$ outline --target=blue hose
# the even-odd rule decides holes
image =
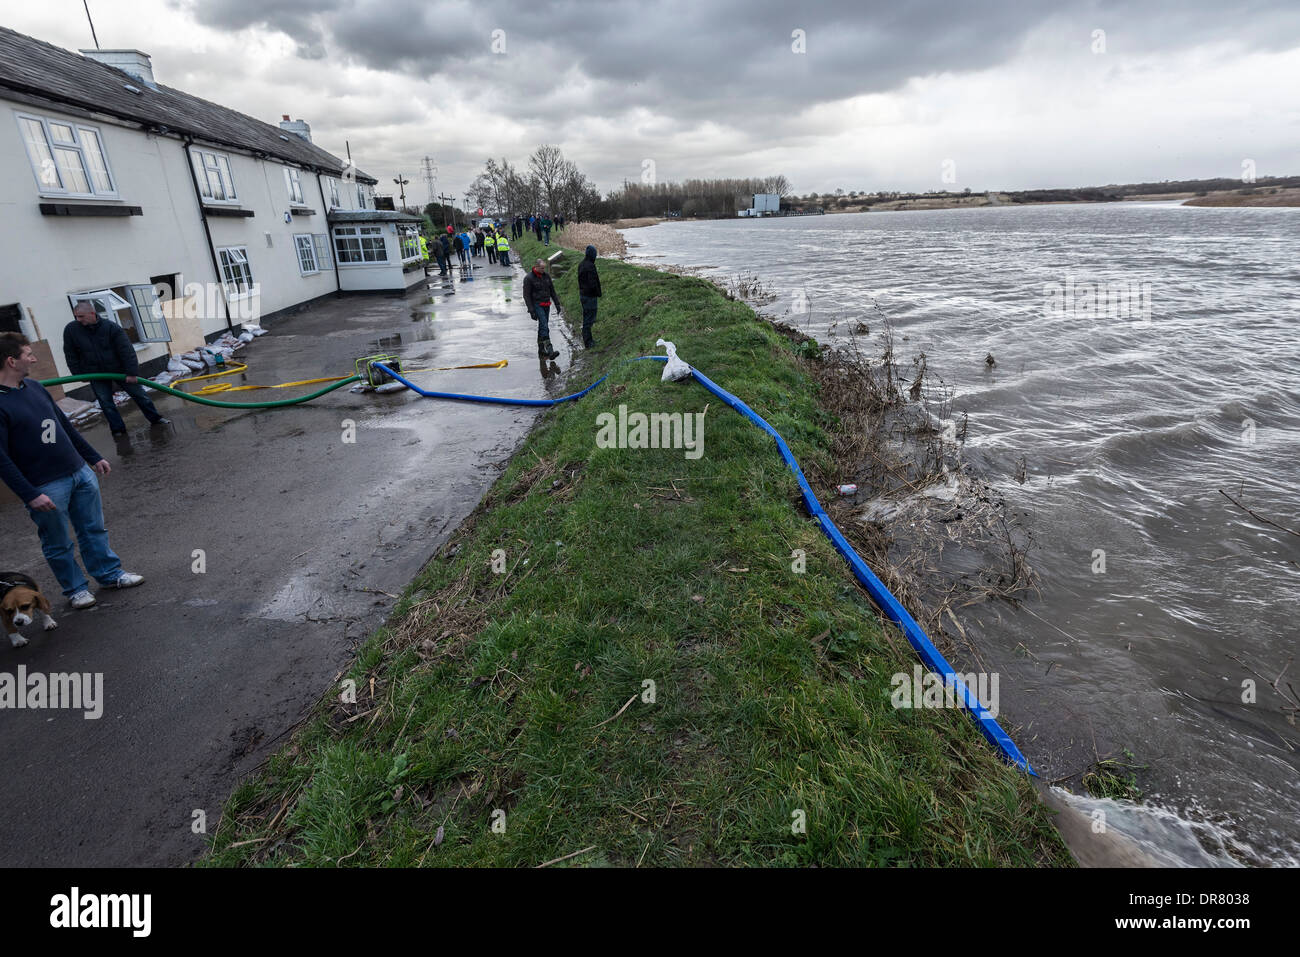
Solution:
[[[886,617],[898,626],[930,672],[945,678],[957,674],[916,621],[858,554],[823,509],[784,439],[772,426],[740,400],[692,367],[693,377],[708,391],[755,424],[773,438],[784,461],[796,478],[806,507],[825,535],[849,565],[854,575]],[[961,703],[973,716],[981,733],[1010,763],[1037,777],[1026,757],[964,682],[958,679],[954,683],[954,689]],[[580,392],[554,399],[521,399],[434,392],[422,389],[382,363],[374,363],[376,367],[423,397],[509,405],[550,406],[582,397],[604,381],[608,373]],[[631,361],[644,360],[667,362],[667,356],[643,356]]]
[[[608,375],[602,376],[586,388],[574,394],[553,399],[539,399],[509,398],[429,391],[418,386],[381,362],[374,362],[374,367],[390,376],[423,397],[459,401],[506,405],[541,407],[552,406],[582,397],[602,382]]]
[[[702,386],[769,434],[774,440],[783,459],[798,481],[806,508],[817,521],[822,531],[848,563],[855,576],[886,616],[898,626],[931,672],[943,677],[956,674],[954,670],[910,614],[856,552],[821,506],[784,439],[773,427],[735,396],[723,389],[692,367],[693,376]],[[1031,766],[1012,740],[963,681],[957,679],[954,688],[962,704],[974,717],[982,734],[1011,763],[1036,776]]]

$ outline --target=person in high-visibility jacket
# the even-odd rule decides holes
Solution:
[[[509,267],[511,263],[510,258],[510,244],[508,239],[504,232],[497,236],[496,247],[497,252],[500,258],[500,263],[502,266]]]
[[[422,232],[419,237],[419,247],[422,260],[427,264],[429,257],[429,253],[427,237]]]
[[[497,261],[496,250],[496,238],[493,231],[490,227],[485,230],[484,245],[487,257],[490,263],[494,263]]]

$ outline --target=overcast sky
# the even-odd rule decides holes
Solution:
[[[1300,3],[1295,0],[1147,0],[1143,2],[1084,0],[906,0],[791,3],[787,0],[536,0],[528,3],[353,0],[88,0],[102,48],[137,48],[151,54],[156,80],[274,123],[286,112],[311,124],[315,143],[342,157],[348,139],[356,163],[390,189],[399,170],[409,178],[408,201],[428,200],[419,161],[434,156],[440,191],[460,195],[489,155],[522,164],[536,144],[555,143],[605,190],[641,177],[650,160],[658,180],[785,173],[796,193],[837,189],[1030,188],[1241,175],[1243,160],[1253,160],[1259,176],[1300,174]],[[3,25],[71,49],[93,46],[81,0],[6,1]]]

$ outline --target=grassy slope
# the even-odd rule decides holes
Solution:
[[[961,712],[893,710],[888,676],[915,661],[901,636],[885,634],[841,561],[798,506],[796,487],[768,438],[715,400],[707,411],[703,458],[690,462],[680,450],[598,449],[595,416],[606,410],[701,412],[712,397],[690,382],[660,384],[661,364],[616,360],[654,352],[659,335],[676,342],[683,357],[748,402],[782,432],[801,461],[827,456],[826,420],[783,339],[743,305],[727,301],[705,282],[602,261],[604,289],[596,348],[570,379],[575,392],[608,367],[610,378],[585,399],[548,411],[475,515],[412,585],[389,625],[365,646],[354,669],[358,703],[344,706],[332,690],[293,742],[232,797],[214,840],[213,864],[531,865],[595,846],[567,864],[1019,865],[1070,861],[1028,782],[999,762]],[[578,319],[574,254],[556,269],[558,289]],[[807,573],[792,573],[792,549],[807,551]],[[504,549],[508,573],[492,573],[492,551]],[[515,247],[527,262],[540,250],[527,239]],[[505,833],[491,830],[495,809],[505,811]],[[791,833],[796,810],[806,817],[806,834]],[[641,700],[647,678],[655,683],[655,704]]]

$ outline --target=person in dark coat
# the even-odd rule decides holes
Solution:
[[[134,349],[125,332],[116,322],[100,319],[93,304],[82,300],[73,309],[74,319],[64,330],[64,355],[70,374],[115,373],[126,375],[120,387],[126,391],[152,424],[167,424],[168,420],[160,414],[138,381],[139,365]],[[104,414],[113,435],[126,435],[126,426],[115,405],[113,396],[119,384],[115,381],[97,380],[89,383]]]
[[[597,249],[592,245],[587,245],[585,252],[585,257],[578,269],[577,278],[583,317],[582,330],[584,347],[589,348],[593,347],[592,327],[596,318],[599,298],[602,294],[601,284],[596,267]]]
[[[441,275],[447,275],[447,269],[451,264],[452,247],[450,239],[448,235],[440,235],[438,238],[438,247],[441,251],[440,267],[442,267]]]
[[[547,274],[545,260],[538,258],[530,272],[525,278],[522,291],[525,304],[530,316],[538,323],[538,356],[543,359],[553,359],[559,355],[558,351],[554,350],[550,341],[548,319],[550,306],[554,303],[557,316],[562,313],[551,277]]]

